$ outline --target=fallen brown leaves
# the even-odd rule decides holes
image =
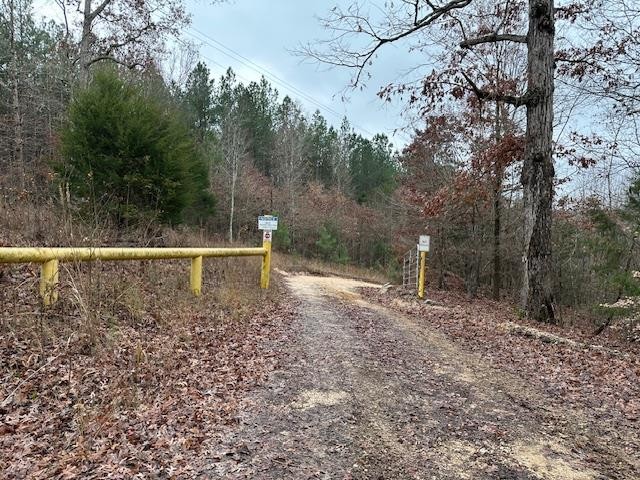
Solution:
[[[217,448],[218,434],[236,422],[239,403],[249,390],[264,380],[278,362],[278,352],[271,349],[271,342],[284,335],[292,310],[276,292],[262,297],[259,305],[232,306],[236,313],[231,312],[228,304],[204,298],[180,302],[171,297],[131,306],[133,299],[95,320],[92,335],[99,340],[97,345],[89,345],[82,328],[62,328],[62,322],[73,322],[75,317],[66,315],[64,300],[59,311],[46,314],[34,312],[40,318],[32,323],[43,330],[30,333],[11,322],[5,309],[0,339],[0,470],[6,478],[189,478],[197,476],[205,460]],[[22,304],[18,286],[33,273],[19,268],[1,288],[14,289],[4,299],[15,316],[26,315],[31,297]],[[163,274],[175,273],[169,265]],[[184,296],[186,291],[178,289],[178,294]],[[152,295],[143,288],[142,295]]]
[[[518,318],[514,307],[484,299],[470,300],[456,293],[437,291],[429,291],[429,296],[437,305],[425,304],[394,289],[382,294],[373,289],[365,289],[369,298],[383,305],[413,316],[430,328],[439,330],[469,351],[476,352],[496,367],[524,378],[544,391],[558,404],[586,409],[595,419],[611,419],[636,426],[640,416],[640,347],[613,337],[590,337],[587,332],[578,329],[532,323]],[[522,335],[523,329],[547,332],[539,335]],[[555,336],[567,341],[552,341]],[[513,328],[514,323],[524,328]]]

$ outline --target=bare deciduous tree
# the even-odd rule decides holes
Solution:
[[[190,22],[181,0],[153,0],[149,1],[129,0],[57,0],[58,5],[62,8],[66,23],[68,43],[78,45],[73,56],[79,67],[81,83],[86,83],[89,77],[89,70],[93,64],[102,61],[110,61],[132,68],[146,66],[154,54],[158,54],[164,48],[166,36],[177,36],[182,28]]]
[[[442,52],[429,50],[430,42],[427,33],[437,30],[445,34],[457,33],[460,47],[464,52],[488,43],[509,42],[525,45],[527,54],[526,87],[525,92],[496,90],[491,84],[480,84],[462,62],[455,70],[444,73],[431,95],[444,95],[449,91],[456,97],[455,88],[471,89],[480,100],[503,102],[518,107],[526,107],[525,155],[521,179],[524,190],[524,239],[522,305],[528,316],[544,321],[557,322],[551,283],[551,231],[554,171],[552,155],[553,121],[555,7],[553,0],[531,0],[527,1],[528,19],[528,32],[510,31],[509,13],[517,2],[506,2],[498,12],[504,15],[505,22],[499,22],[494,30],[476,30],[468,33],[464,16],[472,4],[472,0],[451,0],[440,2],[408,0],[401,2],[388,2],[382,18],[376,18],[355,2],[345,10],[335,7],[323,24],[333,33],[321,49],[305,48],[306,54],[323,62],[354,69],[353,87],[363,82],[363,74],[385,45],[411,39],[416,40],[412,47],[438,60]],[[461,57],[459,50],[450,54]]]
[[[228,237],[229,241],[233,243],[234,235],[234,218],[236,207],[235,203],[237,190],[238,180],[242,173],[243,165],[246,160],[249,149],[249,141],[241,123],[242,118],[237,108],[229,108],[224,114],[222,121],[220,132],[220,143],[222,154],[222,169],[227,179],[229,191],[229,214]]]
[[[288,97],[285,97],[276,114],[275,172],[276,184],[284,189],[288,204],[286,213],[291,223],[295,222],[296,214],[296,198],[309,172],[309,166],[308,161],[305,157],[305,121],[299,106]]]

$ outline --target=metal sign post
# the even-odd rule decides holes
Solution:
[[[430,245],[430,237],[427,235],[421,235],[419,239],[418,248],[420,259],[419,268],[418,291],[418,299],[424,299],[425,284],[426,264],[427,255],[429,251]]]
[[[263,247],[266,252],[263,259],[261,278],[261,288],[265,289],[269,287],[270,273],[271,251],[272,247],[273,231],[277,230],[278,222],[278,217],[268,215],[258,217],[258,229],[263,231]]]

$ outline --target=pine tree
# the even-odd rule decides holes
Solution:
[[[58,168],[77,197],[94,205],[103,204],[119,226],[126,226],[150,215],[170,223],[181,222],[187,209],[199,208],[204,215],[214,203],[207,189],[207,175],[202,159],[185,121],[170,105],[164,104],[155,97],[144,95],[139,86],[128,84],[113,71],[104,70],[97,72],[87,89],[80,91],[70,107],[68,122],[61,134],[64,163]]]
[[[182,96],[182,101],[192,127],[196,133],[198,139],[201,144],[205,143],[210,136],[213,124],[213,97],[214,83],[210,76],[210,72],[207,66],[203,62],[199,62],[190,74],[187,80],[185,90]]]
[[[352,186],[356,200],[362,204],[372,200],[376,193],[389,193],[393,188],[396,171],[392,159],[390,146],[387,137],[382,134],[377,134],[371,141],[360,136],[354,138],[350,161],[350,174],[352,182]]]

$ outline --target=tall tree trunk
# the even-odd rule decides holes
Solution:
[[[504,173],[500,159],[495,159],[494,175],[493,222],[493,276],[492,295],[495,300],[499,300],[502,281],[501,266],[501,206],[502,184]],[[502,125],[501,118],[503,107],[502,103],[498,101],[495,105],[495,140],[498,145],[502,138]]]
[[[499,300],[502,283],[501,262],[501,185],[496,182],[496,185],[494,191],[493,208],[494,217],[493,242],[493,276],[492,295],[495,300]]]
[[[237,159],[235,159],[232,168],[231,180],[230,199],[230,204],[229,227],[229,242],[233,242],[233,227],[235,208],[235,195],[236,185],[238,173]]]
[[[26,167],[24,161],[24,150],[23,121],[22,110],[20,100],[20,83],[18,50],[16,36],[18,18],[22,12],[16,12],[15,2],[13,0],[9,3],[10,27],[10,45],[12,58],[10,71],[12,95],[12,104],[14,131],[13,140],[13,167],[16,173],[20,172],[18,176],[18,189],[23,192],[26,187]]]
[[[436,237],[438,240],[437,246],[438,250],[437,255],[434,255],[435,258],[439,258],[438,267],[438,288],[442,290],[446,288],[445,277],[445,267],[443,259],[446,258],[446,238],[443,234],[443,229],[440,224],[438,224]]]
[[[479,224],[478,213],[475,203],[472,207],[471,224],[471,255],[468,259],[466,285],[467,283],[467,294],[472,298],[476,298],[479,286],[480,266],[480,261],[478,249],[478,245],[480,244],[479,231]]]
[[[92,0],[84,0],[82,24],[82,35],[80,40],[79,49],[80,85],[83,87],[87,85],[89,81],[89,72],[92,54],[91,50],[93,42],[93,32],[92,28],[93,22],[98,12],[96,11],[92,11]],[[99,6],[100,12],[103,8],[103,4]],[[104,4],[107,4],[111,2],[105,0]]]
[[[552,292],[551,277],[551,234],[554,168],[552,154],[553,114],[554,32],[554,0],[529,0],[529,30],[527,39],[528,51],[528,83],[527,122],[525,146],[525,156],[521,178],[523,187],[524,217],[524,275],[521,296],[522,307],[530,318],[551,323],[557,322]]]

